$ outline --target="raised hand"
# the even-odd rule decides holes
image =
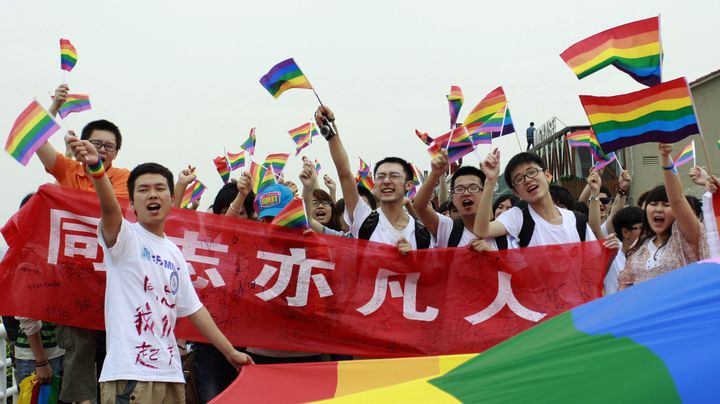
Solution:
[[[590,187],[591,195],[593,196],[597,196],[600,191],[600,189],[602,185],[602,180],[599,173],[596,171],[592,171],[589,175],[587,179],[588,185]]]
[[[100,159],[99,154],[93,145],[89,141],[78,139],[73,131],[69,131],[65,138],[66,145],[71,149],[76,160],[89,165],[96,164]]]
[[[431,172],[438,177],[447,172],[449,165],[447,155],[447,151],[442,149],[441,155],[431,160]]]
[[[240,176],[236,181],[237,188],[239,193],[244,196],[249,194],[252,189],[252,179],[249,172],[245,171]]]
[[[304,187],[313,188],[316,180],[317,174],[314,167],[310,162],[306,162],[303,167],[299,175],[299,179]]]
[[[336,190],[336,185],[335,181],[328,175],[326,173],[323,177],[323,180],[325,185],[329,190],[331,195],[335,194]]]
[[[194,172],[196,168],[190,165],[188,165],[186,169],[181,170],[179,174],[178,175],[178,183],[186,186],[193,182],[196,178],[196,176]]]
[[[331,123],[335,121],[335,116],[331,109],[324,105],[320,105],[316,111],[314,117],[315,115],[316,124],[321,127],[326,125],[325,120],[326,119]]]
[[[699,186],[705,186],[708,178],[708,175],[704,168],[697,166],[695,166],[690,169],[689,174],[691,181],[695,184]]]
[[[500,172],[500,152],[498,148],[495,148],[486,158],[482,163],[481,167],[486,176],[486,180],[497,180],[499,176]]]
[[[618,180],[618,188],[623,191],[627,193],[630,189],[632,184],[632,178],[628,171],[623,171],[620,176]]]
[[[669,157],[672,152],[673,148],[673,145],[671,144],[662,143],[658,143],[659,152],[661,157]]]

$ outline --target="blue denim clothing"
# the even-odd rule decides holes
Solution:
[[[35,372],[35,360],[25,360],[19,359],[15,361],[15,377],[18,384],[24,379],[30,375]],[[54,373],[60,374],[62,372],[63,356],[48,360]]]

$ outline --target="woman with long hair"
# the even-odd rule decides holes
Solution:
[[[641,234],[636,243],[628,252],[624,271],[619,275],[619,290],[633,285],[646,281],[694,262],[707,258],[709,250],[705,228],[698,219],[683,193],[682,185],[671,158],[672,145],[660,143],[659,148],[663,171],[664,184],[649,191],[646,197]]]

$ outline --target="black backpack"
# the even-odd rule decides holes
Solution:
[[[523,223],[519,235],[519,244],[521,248],[527,247],[532,237],[534,231],[535,223],[530,213],[528,206],[522,208],[523,216]],[[587,216],[585,214],[577,212],[573,212],[576,219],[576,229],[581,241],[585,241],[586,232],[586,228],[588,220]],[[499,250],[504,250],[508,248],[507,236],[502,236],[495,238],[495,240]]]
[[[358,238],[360,239],[369,240],[376,228],[379,222],[379,213],[376,211],[372,211],[362,224],[359,230]],[[417,220],[415,220],[415,237],[417,249],[426,249],[430,247],[431,237],[429,230],[421,223]]]
[[[453,224],[449,238],[447,247],[457,247],[462,237],[463,232],[465,227],[462,218],[458,218],[453,221]]]

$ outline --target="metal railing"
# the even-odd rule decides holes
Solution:
[[[18,388],[15,377],[11,359],[7,357],[7,334],[3,324],[0,322],[0,399],[0,403],[7,404],[7,397],[13,397],[13,401],[17,401],[18,392]],[[9,388],[7,384],[7,374],[6,369],[10,369],[11,379],[11,383]]]

